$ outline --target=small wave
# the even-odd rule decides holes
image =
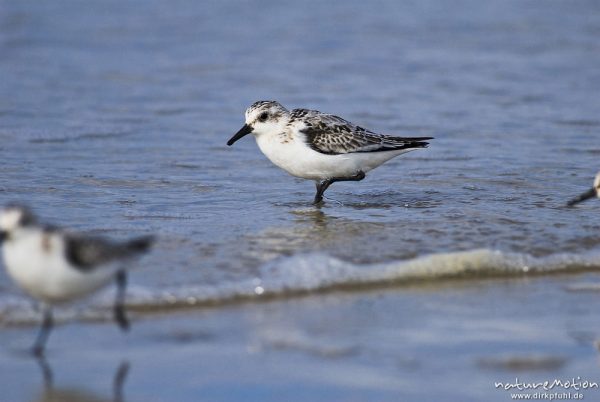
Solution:
[[[210,285],[183,286],[165,290],[131,287],[128,292],[127,306],[130,310],[138,313],[155,312],[174,309],[217,306],[242,302],[256,302],[338,290],[357,291],[382,286],[399,286],[422,282],[436,282],[455,279],[506,277],[577,273],[600,269],[600,251],[582,254],[558,254],[542,257],[484,249],[470,251],[435,254],[404,261],[375,264],[354,264],[322,254],[308,254],[279,258],[261,267],[257,276],[243,281]],[[62,312],[58,319],[102,320],[110,318],[112,292],[107,292],[93,302],[90,308],[78,313],[72,311]],[[30,323],[35,315],[27,308],[13,300],[0,300],[0,324],[5,325]]]
[[[371,285],[387,285],[411,283],[417,281],[434,281],[443,279],[532,275],[559,273],[569,273],[600,269],[600,252],[581,254],[557,254],[545,257],[536,257],[526,254],[483,249],[469,251],[435,254],[410,260],[378,264],[358,265],[350,263],[328,256],[316,254],[295,256],[276,260],[262,267],[260,278],[256,279],[264,289],[264,294],[275,293],[311,292],[335,289],[352,288]]]
[[[408,284],[420,281],[437,281],[460,278],[503,277],[560,273],[572,273],[600,269],[600,252],[584,254],[558,254],[545,257],[539,257],[518,253],[508,253],[492,250],[480,249],[471,251],[435,254],[410,260],[377,264],[355,264],[322,254],[308,254],[279,258],[261,267],[258,274],[255,278],[240,282],[222,284],[218,286],[187,286],[157,293],[147,290],[138,289],[130,298],[130,306],[135,309],[151,309],[172,306],[218,305],[237,301],[282,298],[311,293],[317,293],[335,290],[357,290],[370,287]]]

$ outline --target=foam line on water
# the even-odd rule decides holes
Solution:
[[[511,253],[485,249],[469,251],[435,254],[410,260],[376,264],[355,264],[321,254],[305,254],[277,259],[261,267],[259,275],[255,278],[240,282],[223,284],[219,286],[190,286],[173,289],[157,294],[148,290],[135,292],[130,303],[133,308],[177,306],[212,305],[248,300],[259,300],[340,289],[357,290],[368,287],[406,284],[422,281],[441,281],[446,279],[520,276],[525,275],[541,275],[557,273],[572,273],[600,269],[600,252],[581,254],[557,254],[545,257],[535,257],[527,254]]]
[[[134,313],[151,312],[190,307],[207,307],[242,302],[255,302],[337,290],[357,291],[378,286],[400,286],[417,282],[441,282],[445,280],[464,278],[509,277],[573,273],[600,270],[600,250],[583,254],[556,254],[544,257],[536,257],[526,254],[484,249],[435,254],[409,260],[375,264],[355,264],[322,254],[304,254],[276,259],[262,266],[257,277],[237,282],[231,282],[214,285],[186,285],[165,290],[130,286],[127,299],[128,308]],[[87,309],[66,308],[57,310],[57,320],[79,319],[85,321],[110,320],[114,291],[108,290],[97,297]],[[36,322],[39,314],[26,303],[13,297],[0,298],[0,325],[16,325]]]

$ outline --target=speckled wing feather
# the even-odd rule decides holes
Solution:
[[[423,141],[431,139],[433,137],[416,137],[408,138],[377,134],[363,128],[335,115],[325,114],[315,110],[299,109],[294,109],[291,113],[290,125],[299,124],[300,132],[304,134],[306,143],[314,150],[318,152],[331,155],[361,152],[376,152],[427,147],[428,143]]]
[[[151,236],[145,236],[122,243],[116,243],[97,237],[91,237],[74,234],[65,234],[65,254],[70,263],[76,268],[83,271],[91,270],[100,265],[105,264],[114,260],[136,254],[147,250],[151,244],[153,240]]]

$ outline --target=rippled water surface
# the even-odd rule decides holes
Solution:
[[[293,303],[284,297],[318,289],[370,285],[366,294],[359,292],[352,301],[384,298],[385,311],[412,311],[448,325],[451,315],[412,307],[414,300],[426,300],[435,293],[425,289],[413,300],[408,290],[373,292],[371,285],[403,282],[406,268],[427,261],[419,280],[438,282],[449,265],[460,276],[524,276],[531,261],[538,271],[580,272],[599,268],[600,221],[597,201],[568,210],[564,202],[589,187],[600,164],[600,6],[596,2],[446,1],[306,2],[6,1],[0,1],[0,202],[26,200],[46,221],[119,238],[137,234],[156,233],[161,240],[131,277],[132,305],[144,310],[183,302],[217,304],[248,294],[285,296],[269,308],[298,317],[299,331],[279,339],[282,367],[289,367],[287,340],[312,357],[314,348],[341,350],[390,338],[389,329],[401,343],[404,329],[377,325],[360,341],[343,331],[324,341],[301,324],[313,301]],[[311,205],[315,185],[288,175],[265,159],[250,136],[228,148],[224,143],[242,126],[245,107],[258,99],[276,99],[289,108],[306,107],[336,114],[375,131],[406,136],[433,136],[430,147],[390,161],[359,183],[336,183],[327,191],[328,200],[320,209]],[[17,324],[36,320],[26,300],[0,273],[0,320],[11,338]],[[541,292],[549,285],[572,311],[588,310],[575,302],[557,281],[487,282],[489,305],[508,296],[502,292],[525,294]],[[392,374],[381,383],[366,381],[358,399],[419,395],[394,382]],[[347,400],[344,382],[335,381],[333,387],[310,391],[303,399]],[[443,285],[458,305],[476,300],[468,283],[455,287]],[[231,328],[222,323],[246,313],[213,310],[216,338]],[[335,297],[327,298],[330,309],[353,320],[365,314],[347,306],[348,294],[337,308]],[[361,352],[349,355],[356,374],[374,363]],[[409,370],[430,357],[412,354],[407,363],[399,357],[391,366]],[[485,393],[486,385],[463,395],[502,399],[506,395]],[[427,324],[421,335],[440,341],[437,327]],[[308,380],[296,379],[277,385],[283,393]],[[504,363],[482,356],[473,358],[489,369]],[[413,384],[442,370],[438,366],[413,378]],[[242,326],[237,343],[243,350],[249,330]],[[451,359],[461,348],[449,344],[442,354]],[[458,319],[459,335],[477,331]],[[461,318],[489,320],[485,310]],[[592,341],[600,330],[596,325],[583,337]],[[225,397],[214,390],[214,399],[240,399],[236,393]],[[519,344],[518,351],[537,339],[533,335]],[[489,325],[509,325],[505,319]],[[592,273],[583,282],[598,280]],[[30,338],[33,327],[21,333]]]

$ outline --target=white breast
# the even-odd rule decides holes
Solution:
[[[82,272],[74,268],[65,257],[63,239],[58,233],[48,234],[38,229],[27,229],[17,229],[10,240],[5,241],[3,248],[4,263],[10,277],[25,291],[34,297],[50,304],[65,302],[84,296],[98,289],[109,282],[114,276],[116,270],[108,267],[100,267],[91,271]]]
[[[276,165],[296,177],[313,180],[322,180],[332,178],[350,177],[361,171],[365,173],[377,167],[392,158],[412,150],[398,150],[381,152],[359,153],[353,153],[334,155],[323,154],[312,149],[300,138],[295,137],[284,143],[278,135],[256,135],[256,141],[263,154]]]

